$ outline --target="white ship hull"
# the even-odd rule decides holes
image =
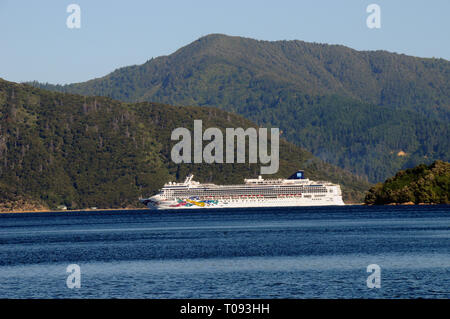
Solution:
[[[287,179],[265,180],[260,177],[257,179],[246,179],[245,184],[237,185],[227,185],[203,184],[192,181],[192,175],[188,177],[184,183],[166,183],[159,193],[149,198],[139,200],[150,209],[190,209],[213,208],[240,208],[263,207],[289,207],[312,206],[338,206],[345,205],[342,199],[340,186],[327,182],[316,182],[303,178],[303,171],[299,171]]]
[[[147,203],[147,207],[150,209],[166,210],[173,209],[190,209],[225,208],[247,208],[270,207],[284,207],[319,206],[340,206],[345,205],[342,198],[314,199],[285,199],[278,198],[276,199],[269,199],[259,200],[255,199],[241,200],[227,200],[221,201],[219,200],[217,204],[206,204],[203,206],[193,204],[192,206],[178,205],[178,201],[161,201],[157,206],[151,203]]]

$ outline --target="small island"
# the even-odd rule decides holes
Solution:
[[[383,183],[379,183],[373,186],[368,192],[365,198],[365,204],[370,205],[384,205],[407,204],[450,204],[450,163],[441,161],[436,161],[430,165],[421,164],[413,168],[400,171],[393,177],[389,178]]]

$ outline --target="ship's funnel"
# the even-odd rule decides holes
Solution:
[[[288,179],[290,180],[301,179],[305,179],[304,175],[304,171],[300,170],[290,176]]]

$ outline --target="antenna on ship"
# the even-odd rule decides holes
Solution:
[[[186,185],[190,184],[194,176],[193,174],[189,174],[186,178],[184,184]]]

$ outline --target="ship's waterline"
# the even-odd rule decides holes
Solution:
[[[298,171],[286,179],[264,179],[260,176],[256,179],[245,179],[244,184],[236,185],[226,185],[202,184],[193,180],[193,175],[189,175],[183,183],[166,183],[159,193],[149,198],[140,199],[141,202],[151,209],[210,208],[266,207],[324,206],[343,205],[342,193],[339,185],[323,181],[314,181],[304,178],[304,171]]]

